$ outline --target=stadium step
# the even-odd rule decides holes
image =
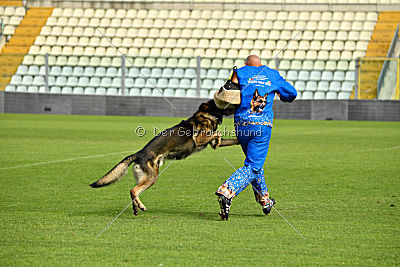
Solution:
[[[23,6],[22,0],[1,0],[0,2],[0,6]]]
[[[376,24],[366,51],[365,57],[386,57],[397,26],[400,21],[400,12],[391,11],[379,13],[378,19]],[[377,98],[377,82],[383,65],[383,61],[363,60],[361,63],[360,86],[359,99],[373,99]]]
[[[26,54],[28,54],[30,48],[34,43],[36,38],[40,33],[43,26],[45,25],[48,18],[52,14],[53,8],[41,7],[32,7],[27,10],[26,14],[16,29],[14,35],[12,35],[10,39],[3,48],[0,54],[0,62],[2,73],[0,80],[0,90],[4,90],[6,86],[10,81],[12,76],[16,71],[18,67],[22,62]],[[10,2],[21,2],[21,6],[23,1],[7,1]],[[0,1],[1,6],[4,1]]]

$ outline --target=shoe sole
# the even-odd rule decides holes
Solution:
[[[229,215],[225,214],[225,210],[224,205],[222,198],[218,197],[218,201],[220,206],[220,212],[219,214],[221,218],[221,220],[228,220],[228,216]]]

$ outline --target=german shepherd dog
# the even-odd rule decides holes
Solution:
[[[260,95],[257,89],[256,89],[253,95],[253,98],[251,102],[251,111],[257,113],[261,113],[264,109],[266,105],[267,101],[267,94],[263,96]]]
[[[183,159],[196,152],[203,150],[209,144],[214,149],[225,146],[229,146],[238,144],[238,139],[222,139],[220,132],[216,131],[219,124],[222,123],[223,116],[231,113],[231,111],[219,109],[215,106],[214,99],[200,105],[198,111],[191,117],[170,128],[163,131],[146,144],[141,150],[136,153],[126,157],[105,175],[97,181],[89,185],[94,188],[102,187],[111,184],[126,175],[128,171],[128,167],[133,163],[133,173],[138,185],[130,190],[134,215],[138,215],[138,208],[145,212],[147,209],[139,199],[139,195],[145,190],[156,182],[159,172],[159,167],[163,165],[164,160]]]

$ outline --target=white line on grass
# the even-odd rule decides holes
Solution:
[[[119,151],[121,152],[117,152],[102,154],[98,154],[96,155],[79,157],[63,159],[59,160],[43,162],[39,162],[30,164],[21,165],[8,167],[4,167],[0,168],[0,170],[4,170],[20,168],[35,166],[53,164],[63,162],[73,161],[83,159],[87,159],[100,157],[104,157],[104,156],[120,154],[125,153],[132,153],[132,151]]]

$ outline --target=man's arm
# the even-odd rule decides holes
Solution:
[[[297,92],[295,88],[288,82],[278,74],[279,76],[277,83],[278,83],[278,92],[280,99],[283,102],[290,102],[294,101],[297,96]]]

